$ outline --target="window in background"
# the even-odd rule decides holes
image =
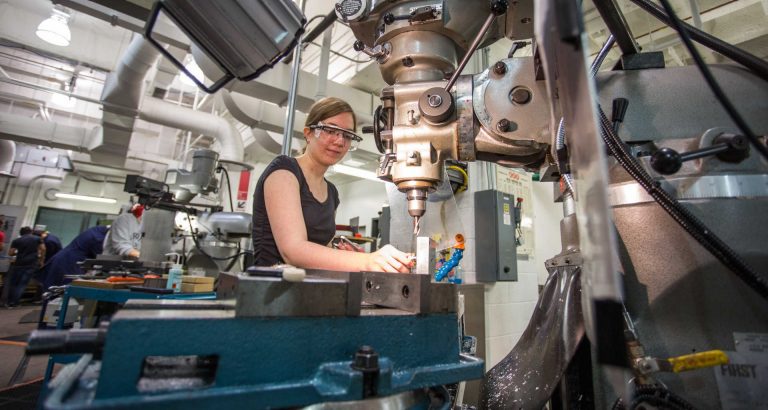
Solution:
[[[106,214],[66,210],[51,208],[40,207],[35,221],[35,225],[46,225],[46,230],[59,238],[63,246],[68,245],[78,234],[91,227],[97,225],[98,221],[106,217]]]

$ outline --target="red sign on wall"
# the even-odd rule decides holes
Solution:
[[[239,184],[237,194],[237,211],[242,212],[246,211],[246,206],[250,181],[250,171],[244,170],[240,174]]]

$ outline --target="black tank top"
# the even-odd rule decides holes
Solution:
[[[284,169],[293,173],[299,182],[301,206],[309,241],[325,246],[332,240],[335,234],[335,212],[340,202],[337,189],[332,183],[326,180],[328,188],[328,193],[326,201],[321,203],[315,198],[310,190],[303,173],[295,158],[282,155],[275,158],[267,167],[258,180],[254,195],[253,208],[253,231],[252,235],[254,251],[254,265],[259,266],[269,266],[279,263],[284,263],[276,245],[267,214],[264,195],[264,183],[268,176],[278,170]]]

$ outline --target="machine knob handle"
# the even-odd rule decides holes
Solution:
[[[709,156],[716,155],[721,161],[733,163],[741,162],[749,156],[750,148],[746,138],[740,135],[726,134],[721,134],[713,140],[712,145],[700,149],[687,152],[682,154],[670,148],[661,148],[652,155],[650,162],[652,168],[662,174],[668,175],[676,173],[681,167],[683,162],[701,158]]]

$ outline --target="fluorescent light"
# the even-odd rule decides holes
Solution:
[[[41,39],[51,44],[58,46],[66,46],[70,45],[71,35],[68,25],[69,14],[65,11],[54,7],[51,17],[50,17],[39,24],[36,31],[36,35]]]
[[[102,203],[114,204],[118,201],[112,198],[98,197],[76,194],[71,194],[58,192],[54,194],[57,198],[71,199],[76,200],[88,201]]]
[[[379,182],[386,182],[376,177],[375,173],[371,171],[363,170],[362,169],[339,164],[332,166],[334,172],[338,173],[343,174],[354,176],[360,178],[374,181]]]

